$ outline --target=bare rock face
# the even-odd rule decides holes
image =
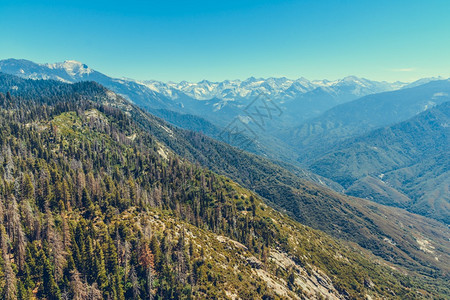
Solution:
[[[369,289],[373,289],[375,286],[375,285],[370,278],[365,278],[364,281],[364,286]]]
[[[253,268],[257,269],[261,269],[262,265],[261,261],[257,259],[258,258],[251,256],[253,257],[248,257],[247,260],[247,264],[251,266]]]

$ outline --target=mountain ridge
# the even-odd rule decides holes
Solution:
[[[86,297],[97,299],[112,297],[123,298],[236,298],[261,299],[328,297],[335,299],[388,296],[396,298],[445,295],[447,288],[438,279],[425,277],[414,272],[407,277],[389,263],[341,244],[324,234],[299,224],[264,204],[259,196],[224,177],[202,168],[179,157],[134,121],[137,112],[127,101],[94,82],[83,82],[70,85],[50,80],[25,80],[0,74],[1,88],[6,94],[0,93],[0,131],[1,149],[0,186],[1,220],[0,227],[1,261],[0,294],[5,297],[27,299],[35,297],[52,299]],[[149,124],[167,132],[173,130],[162,122]]]
[[[351,195],[373,199],[377,201],[375,189],[385,186],[396,189],[395,193],[405,193],[410,200],[398,195],[377,202],[408,208],[411,211],[435,218],[447,224],[450,222],[450,199],[447,192],[450,185],[450,172],[449,149],[450,131],[448,127],[450,123],[450,100],[425,111],[403,122],[375,130],[359,137],[347,140],[330,149],[327,153],[311,163],[311,170],[321,175],[334,180],[343,185]],[[367,183],[368,177],[372,183]]]
[[[278,133],[278,128],[290,128],[297,125],[308,119],[316,116],[335,105],[355,99],[363,95],[381,91],[400,88],[403,84],[397,83],[376,82],[351,76],[335,81],[324,80],[310,81],[304,78],[293,80],[285,78],[270,78],[263,80],[252,77],[245,80],[226,80],[222,82],[216,83],[205,80],[198,83],[190,83],[186,81],[178,83],[169,82],[165,83],[156,81],[144,82],[121,78],[113,78],[89,68],[81,62],[69,61],[65,63],[43,64],[37,64],[27,60],[21,60],[9,59],[0,61],[0,71],[24,78],[39,79],[51,79],[67,82],[73,82],[85,80],[94,80],[136,104],[156,114],[165,110],[201,117],[223,130],[236,119],[249,118],[243,109],[263,94],[272,103],[280,109],[281,116],[268,119],[264,128],[259,127],[251,118],[248,124],[257,136],[257,145],[246,150],[276,159],[281,149],[283,153],[283,160],[297,165],[297,158],[294,150]]]
[[[276,206],[290,213],[302,222],[331,234],[342,238],[351,239],[359,244],[372,250],[379,249],[377,255],[385,255],[391,251],[389,243],[384,240],[404,240],[404,243],[398,243],[394,248],[394,261],[401,261],[412,268],[420,268],[424,273],[436,272],[432,269],[443,267],[431,257],[424,255],[420,249],[416,249],[416,239],[410,239],[406,240],[392,231],[397,225],[391,222],[387,225],[379,214],[380,208],[364,201],[360,203],[338,194],[323,190],[307,183],[303,183],[297,178],[282,168],[275,167],[270,162],[249,156],[245,152],[234,150],[220,143],[215,142],[204,136],[186,132],[163,123],[152,116],[145,116],[142,124],[176,153],[194,162],[231,177],[248,188],[257,189],[259,194],[268,199]],[[132,108],[126,110],[133,113],[133,118],[139,121],[146,114],[138,112]],[[404,223],[412,224],[412,216],[405,216]],[[412,252],[422,262],[416,263],[410,256]],[[326,216],[340,221],[336,223],[330,223]],[[366,231],[358,232],[357,228],[362,224]],[[274,180],[270,182],[264,180],[264,176]],[[249,165],[253,167],[249,171],[244,168]],[[435,235],[428,231],[424,236]],[[389,215],[389,211],[384,210],[384,215]],[[281,176],[273,176],[279,171]],[[340,211],[336,211],[333,207],[339,207]],[[322,205],[314,207],[314,203]],[[176,142],[172,138],[176,136]],[[284,201],[288,198],[292,201]]]
[[[243,186],[255,192],[266,199],[267,203],[288,214],[302,223],[330,234],[338,238],[351,241],[379,256],[404,268],[429,276],[448,277],[450,267],[446,263],[449,251],[448,241],[449,235],[448,229],[438,222],[391,207],[387,207],[362,199],[353,198],[339,194],[302,180],[290,172],[264,159],[211,139],[203,135],[181,129],[167,123],[160,119],[145,112],[121,98],[107,96],[107,103],[121,109],[146,131],[150,132],[167,148],[189,161],[231,178]],[[7,78],[6,85],[13,96],[22,93],[33,92],[40,97],[46,99],[49,90],[41,88],[54,85],[59,86],[61,90],[88,83],[68,85],[54,81],[37,81],[21,79],[10,75],[2,75]],[[425,241],[434,248],[433,252],[427,252],[419,247],[418,241]],[[103,87],[95,83],[95,89]],[[19,86],[18,90],[13,88]]]
[[[8,59],[0,61],[0,71],[25,78],[38,79],[52,79],[67,82],[74,82],[84,80],[95,80],[135,103],[142,106],[148,105],[154,108],[168,109],[180,112],[200,115],[217,124],[224,125],[219,119],[225,116],[228,120],[238,115],[243,104],[247,103],[263,93],[269,95],[277,104],[285,101],[298,102],[298,98],[306,93],[310,93],[317,89],[321,90],[332,99],[330,104],[325,104],[325,108],[369,94],[401,88],[404,83],[396,83],[378,82],[352,76],[348,76],[342,79],[333,81],[325,80],[316,80],[310,81],[304,78],[293,80],[285,78],[269,78],[265,79],[252,77],[245,80],[225,80],[221,82],[213,82],[206,80],[195,83],[184,81],[178,83],[154,81],[142,81],[120,78],[113,78],[92,69],[80,62],[74,61],[68,61],[61,63],[53,63],[37,64],[27,60]],[[221,113],[220,117],[210,118],[209,114],[216,112],[227,106],[231,107],[232,117],[226,116],[231,112]]]
[[[450,80],[442,80],[440,81],[432,81],[425,84],[414,87],[389,92],[385,92],[366,96],[353,101],[338,105],[326,111],[320,115],[306,122],[300,126],[286,131],[283,135],[286,139],[290,139],[288,143],[295,147],[300,153],[299,160],[315,159],[313,157],[322,154],[335,144],[343,141],[349,138],[354,138],[375,129],[395,124],[406,120],[423,111],[450,100]]]

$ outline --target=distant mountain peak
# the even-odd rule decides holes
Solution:
[[[87,65],[75,60],[65,60],[67,61],[57,63],[47,64],[43,64],[43,66],[45,66],[51,69],[62,69],[66,71],[70,76],[82,75],[87,74],[94,72],[94,70],[90,69]]]
[[[56,80],[68,83],[73,83],[79,81],[86,80],[88,76],[92,80],[92,74],[102,75],[81,62],[74,60],[67,60],[62,62],[50,63],[35,63],[31,61],[23,59],[8,59],[6,60],[0,60],[0,71],[25,78],[34,79],[49,79]]]
[[[440,76],[436,77],[433,77],[423,78],[415,81],[405,86],[405,88],[409,88],[414,87],[428,83],[434,81],[446,80],[444,77]],[[450,79],[446,79],[449,80],[450,80]]]
[[[344,78],[335,80],[309,80],[303,77],[296,79],[291,79],[284,77],[276,77],[262,78],[253,76],[243,80],[210,81],[206,79],[198,82],[181,81],[181,82],[142,81],[125,78],[113,78],[92,69],[82,62],[75,60],[68,60],[61,62],[41,64],[22,59],[0,60],[0,72],[11,74],[24,78],[37,79],[50,79],[70,83],[88,80],[95,81],[115,91],[134,103],[138,103],[148,106],[150,102],[155,107],[197,114],[208,115],[215,119],[219,110],[226,111],[230,114],[241,110],[242,105],[254,99],[262,93],[269,95],[272,99],[289,106],[292,117],[288,122],[293,122],[297,125],[304,118],[310,118],[335,105],[356,99],[371,94],[401,89],[405,87],[405,83],[396,82],[394,83],[373,81],[355,76],[348,76]],[[284,119],[288,119],[288,112]],[[308,113],[306,107],[310,107]]]

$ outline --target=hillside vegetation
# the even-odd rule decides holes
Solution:
[[[430,108],[450,100],[450,80],[438,80],[421,85],[403,89],[364,96],[362,98],[333,107],[319,116],[305,122],[301,125],[285,132],[285,136],[289,141],[291,145],[296,147],[299,161],[305,165],[326,153],[338,143],[350,138],[354,138],[367,133],[373,130],[405,121]]]
[[[361,197],[365,197],[380,203],[402,207],[414,212],[448,223],[450,222],[450,196],[448,189],[450,185],[450,126],[450,102],[446,102],[401,123],[376,130],[357,138],[349,140],[333,148],[325,155],[314,161],[311,165],[312,170],[319,174],[337,181],[347,189],[346,193]]]
[[[197,133],[180,129],[140,110],[130,108],[130,113],[138,123],[176,153],[217,173],[227,176],[266,199],[269,204],[277,209],[285,212],[301,223],[326,232],[338,238],[354,242],[383,258],[429,276],[448,276],[450,269],[450,242],[449,244],[450,232],[446,226],[433,220],[392,208],[388,208],[370,201],[348,197],[313,183],[311,181],[321,181],[323,177],[302,172],[294,167],[289,170],[264,158],[250,154]],[[417,240],[427,240],[434,248],[433,252],[424,251]],[[338,189],[339,185],[324,179],[324,184]],[[400,222],[406,226],[399,226]]]
[[[193,164],[176,155],[160,141],[132,120],[126,104],[120,98],[94,83],[68,85],[47,81],[24,81],[14,92],[24,88],[19,95],[0,94],[0,148],[0,235],[0,293],[4,299],[28,299],[32,297],[52,299],[67,298],[72,299],[177,298],[318,298],[322,297],[339,298],[389,297],[393,298],[444,297],[448,292],[440,276],[433,279],[400,269],[363,251],[300,224],[267,206],[258,195],[241,187],[229,179]],[[27,85],[43,87],[35,95]]]

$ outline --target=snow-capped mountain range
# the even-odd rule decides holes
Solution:
[[[0,61],[0,71],[6,73],[12,73],[15,75],[32,79],[46,79],[44,80],[52,79],[68,83],[72,83],[87,78],[89,74],[95,72],[86,65],[78,61],[70,60],[58,63],[37,64],[32,61],[9,59]]]
[[[395,90],[428,82],[437,78],[422,79],[418,82],[410,84],[399,82],[390,83],[385,81],[379,82],[353,76],[349,76],[342,79],[331,81],[326,80],[290,79],[284,77],[278,78],[256,78],[252,77],[245,80],[227,80],[220,82],[215,82],[204,80],[196,83],[184,81],[180,82],[141,81],[125,78],[113,78],[92,69],[79,61],[69,60],[59,63],[51,63],[39,64],[28,60],[8,59],[0,61],[0,72],[8,73],[25,78],[38,79],[51,79],[70,83],[87,80],[96,81],[142,107],[153,110],[163,109],[200,116],[214,123],[222,126],[241,113],[244,106],[263,92],[284,109],[283,122],[287,125],[297,125],[307,119],[315,116],[334,106],[371,94]]]
[[[303,77],[294,80],[283,77],[279,78],[259,78],[251,77],[245,80],[227,80],[220,82],[215,82],[204,80],[196,83],[184,81],[180,82],[143,81],[123,78],[119,79],[109,78],[117,83],[134,82],[155,92],[173,100],[180,98],[182,94],[197,100],[210,100],[215,98],[229,101],[240,99],[251,98],[260,93],[266,93],[276,99],[293,99],[300,95],[320,88],[332,94],[338,94],[345,90],[356,97],[360,97],[369,94],[398,89],[408,84],[407,83],[397,82],[393,83],[373,81],[353,76],[350,76],[334,81],[322,80],[311,81]],[[90,68],[85,64],[74,60],[69,60],[58,63],[50,63],[40,64],[25,60],[8,59],[0,61],[0,71],[31,79],[51,79],[66,82],[74,82],[84,80],[94,80],[98,77],[107,76]]]
[[[347,90],[356,97],[360,97],[368,94],[399,89],[406,84],[399,82],[393,83],[372,81],[354,76],[349,76],[342,79],[333,81],[323,80],[319,80],[311,81],[305,78],[301,78],[293,80],[284,77],[278,78],[259,78],[251,77],[245,80],[227,80],[220,82],[213,82],[205,80],[196,83],[184,81],[178,83],[172,82],[165,83],[157,81],[147,81],[141,82],[147,87],[170,98],[175,99],[180,95],[176,92],[181,92],[190,97],[199,100],[210,100],[214,98],[229,101],[240,99],[254,98],[258,94],[265,93],[274,98],[281,99],[294,99],[299,95],[307,93],[319,88],[326,90],[330,93],[338,93],[343,90]]]

